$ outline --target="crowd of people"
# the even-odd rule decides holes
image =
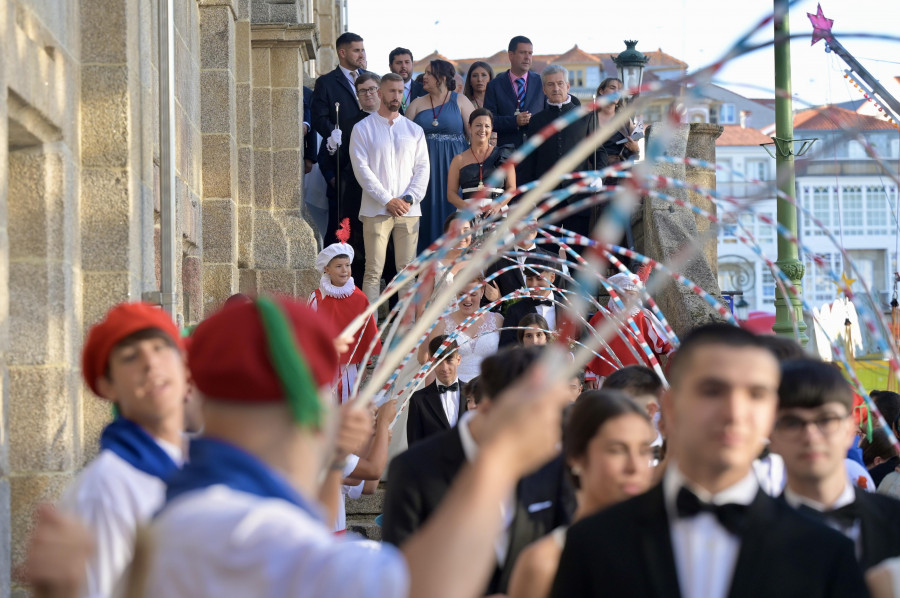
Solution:
[[[869,429],[870,416],[838,368],[807,356],[796,343],[717,323],[698,326],[678,342],[662,320],[642,305],[644,276],[621,273],[603,280],[608,305],[593,296],[594,313],[575,334],[563,328],[579,319],[565,284],[570,274],[540,222],[526,223],[513,246],[466,283],[418,344],[419,387],[407,400],[389,392],[374,405],[357,399],[372,364],[389,356],[370,303],[379,300],[390,238],[396,267],[401,272],[421,248],[452,229],[460,239],[424,282],[426,304],[463,271],[479,225],[457,212],[503,162],[505,153],[578,101],[567,93],[567,73],[551,66],[540,76],[529,71],[533,45],[523,36],[509,42],[510,70],[495,77],[490,65],[474,63],[459,94],[451,65],[433,60],[419,84],[412,80],[412,53],[400,47],[389,55],[391,72],[380,77],[367,71],[363,39],[349,32],[338,39],[339,68],[320,77],[312,94],[310,124],[323,139],[318,158],[323,172],[333,174],[333,237],[316,258],[320,286],[306,299],[236,295],[185,336],[162,310],[143,303],[120,303],[90,328],[83,349],[83,381],[96,396],[115,405],[116,418],[102,432],[99,453],[68,487],[56,507],[41,506],[22,573],[38,596],[470,597],[559,598],[599,596],[711,598],[900,596],[900,454],[900,395],[881,390],[872,400],[892,429]],[[503,213],[505,193],[547,171],[563,152],[613,113],[607,110],[576,124],[547,151],[520,165],[480,207],[485,218]],[[386,476],[381,543],[346,533],[345,500],[374,492]],[[637,148],[625,129],[600,153],[603,165],[633,158]],[[584,367],[576,367],[572,351],[608,326],[614,330]],[[389,459],[392,435],[400,432],[407,448]],[[362,290],[352,279],[362,257]],[[355,335],[341,334],[358,319]],[[423,216],[428,237],[418,235]]]

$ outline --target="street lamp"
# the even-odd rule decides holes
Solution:
[[[625,51],[612,58],[617,67],[618,73],[618,78],[623,82],[625,95],[630,96],[639,94],[641,85],[644,66],[648,63],[650,59],[635,48],[638,41],[634,40],[623,40],[627,47]]]
[[[735,305],[736,316],[739,321],[747,321],[749,316],[749,303],[741,296],[738,301]]]

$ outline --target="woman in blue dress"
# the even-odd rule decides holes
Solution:
[[[426,68],[422,84],[427,94],[412,101],[405,115],[424,129],[430,159],[431,173],[428,190],[422,202],[422,214],[419,233],[418,250],[422,251],[443,234],[443,223],[456,208],[447,201],[447,183],[449,167],[453,157],[467,149],[468,119],[474,108],[469,100],[462,94],[456,94],[455,68],[448,62],[443,60],[433,60]]]

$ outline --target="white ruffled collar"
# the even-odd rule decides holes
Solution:
[[[572,102],[572,97],[570,94],[565,101],[561,103],[556,103],[548,101],[548,105],[560,108],[564,105],[568,104]]]
[[[355,284],[353,279],[351,276],[344,285],[339,287],[332,284],[330,278],[327,274],[323,274],[320,280],[320,289],[325,296],[329,296],[337,298],[346,298],[352,295],[355,289]]]

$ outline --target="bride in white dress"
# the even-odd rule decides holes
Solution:
[[[458,369],[458,378],[463,382],[467,382],[480,374],[480,366],[483,359],[497,352],[503,319],[502,315],[492,312],[486,312],[455,337],[461,359]],[[446,334],[451,334],[468,318],[478,310],[483,293],[483,287],[475,288],[485,280],[479,275],[475,281],[466,286],[461,296],[458,309],[442,317],[438,322],[426,341],[419,346],[418,361],[423,364],[428,360],[427,348],[432,338]]]

